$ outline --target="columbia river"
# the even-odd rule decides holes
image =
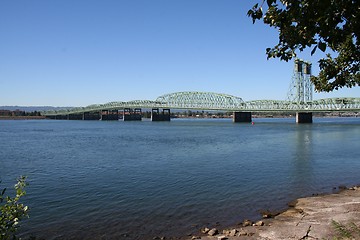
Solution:
[[[288,201],[317,193],[330,193],[334,187],[341,185],[354,185],[360,183],[360,118],[315,118],[313,124],[295,124],[295,119],[254,119],[255,124],[234,124],[228,119],[174,119],[170,122],[130,122],[30,120],[20,121],[0,120],[0,166],[1,188],[13,185],[17,176],[26,175],[29,183],[24,201],[30,208],[30,218],[22,222],[21,235],[50,239],[152,239],[156,236],[179,237],[197,233],[202,226],[231,226],[245,219],[255,219],[260,217],[259,211],[263,209],[284,210]]]

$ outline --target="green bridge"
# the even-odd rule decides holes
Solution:
[[[310,82],[311,68],[311,64],[300,60],[295,61],[294,73],[288,94],[287,100],[266,100],[244,101],[242,98],[230,95],[208,92],[180,92],[163,95],[154,100],[139,100],[123,102],[111,102],[103,104],[98,104],[64,110],[43,112],[42,114],[48,118],[57,119],[82,120],[119,120],[119,110],[122,111],[123,120],[141,120],[141,113],[142,109],[152,109],[152,121],[170,121],[170,109],[203,110],[228,111],[234,112],[233,117],[234,122],[251,122],[251,112],[293,112],[297,114],[296,122],[301,123],[312,123],[312,112],[360,112],[360,98],[331,98],[312,100],[312,86]]]

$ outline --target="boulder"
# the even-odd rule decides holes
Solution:
[[[211,230],[209,228],[205,227],[204,230],[203,228],[201,232],[205,234],[206,234]]]
[[[220,240],[226,240],[228,238],[224,235],[220,236],[218,236],[217,239]]]
[[[236,236],[236,235],[238,231],[235,229],[234,229],[229,232],[229,236],[232,236],[230,237],[235,236]]]
[[[244,220],[242,226],[245,227],[250,226],[254,223],[252,221],[248,220]]]
[[[240,230],[238,235],[241,236],[247,236],[247,232],[243,229]]]
[[[208,235],[213,236],[217,234],[218,234],[218,230],[215,228],[211,229],[208,233]]]
[[[263,218],[274,218],[276,216],[280,214],[281,213],[277,211],[263,210],[259,212],[261,213]]]
[[[264,222],[262,221],[258,221],[253,225],[258,226],[263,226],[264,224]]]

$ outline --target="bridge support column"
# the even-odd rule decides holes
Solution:
[[[100,120],[101,118],[101,113],[99,112],[84,112],[83,115],[83,120]]]
[[[69,114],[68,116],[68,120],[82,120],[83,118],[83,114],[79,113],[81,114]]]
[[[235,123],[239,122],[239,123],[243,122],[244,123],[248,123],[252,122],[252,116],[251,112],[233,112],[233,122]]]
[[[108,120],[113,120],[117,121],[119,118],[118,110],[105,110],[101,111],[101,120],[105,120],[110,121]]]
[[[55,119],[58,120],[68,120],[68,115],[56,115]]]
[[[161,114],[159,111],[159,108],[153,108],[151,114],[151,121],[170,121],[170,109],[163,109]]]
[[[296,123],[311,123],[313,122],[312,117],[312,112],[297,112],[296,115]]]
[[[123,121],[141,121],[142,119],[142,112],[140,108],[136,108],[133,110],[129,108],[124,108],[123,113]]]

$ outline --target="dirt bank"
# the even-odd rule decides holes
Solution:
[[[298,199],[294,206],[286,211],[271,219],[264,219],[247,227],[241,226],[225,230],[219,230],[217,234],[209,237],[209,233],[203,233],[202,236],[193,236],[188,239],[204,239],[202,240],[225,239],[233,240],[246,239],[275,240],[284,239],[334,239],[335,236],[338,239],[360,239],[360,187],[355,187],[347,189],[335,194],[302,198]],[[345,227],[341,234],[336,229],[340,227]],[[354,229],[350,230],[354,225],[358,226]]]

